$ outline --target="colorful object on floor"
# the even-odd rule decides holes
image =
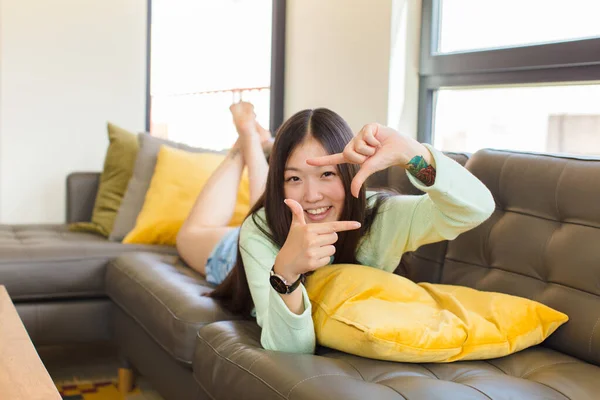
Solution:
[[[58,390],[63,400],[123,400],[123,397],[120,393],[117,387],[117,380],[112,381],[105,381],[93,382],[85,381],[61,384],[55,383]],[[135,388],[127,395],[126,399],[141,394],[140,388]]]

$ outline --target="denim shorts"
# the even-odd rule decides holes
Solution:
[[[218,285],[224,281],[235,265],[237,257],[238,240],[240,232],[240,227],[232,229],[223,236],[211,253],[208,259],[205,267],[206,275],[206,281],[214,285]]]

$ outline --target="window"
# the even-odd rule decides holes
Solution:
[[[278,77],[283,66],[282,37],[285,1],[277,0],[150,0],[150,74],[147,123],[150,134],[195,146],[218,150],[230,147],[237,138],[229,110],[230,105],[241,98],[254,103],[258,121],[265,127],[275,130],[281,122],[283,106],[283,80]]]
[[[530,86],[518,87],[463,89],[438,89],[437,94],[436,109],[434,121],[435,130],[434,143],[435,147],[450,151],[461,151],[474,152],[485,147],[537,152],[562,152],[575,154],[600,153],[600,84],[583,85]]]
[[[486,147],[526,151],[580,154],[600,154],[600,26],[592,20],[600,9],[600,3],[594,0],[578,0],[571,2],[548,0],[479,2],[474,0],[423,0],[419,111],[419,139],[444,150],[473,152]]]
[[[594,37],[600,35],[600,26],[597,19],[600,14],[600,3],[596,0],[505,0],[499,1],[463,0],[442,0],[440,6],[440,31],[438,52],[443,53],[520,46]]]

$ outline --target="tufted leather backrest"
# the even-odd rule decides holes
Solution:
[[[596,364],[600,364],[600,159],[567,157],[484,150],[474,154],[465,166],[490,189],[498,206],[491,218],[479,227],[449,242],[439,278],[441,283],[469,286],[477,289],[502,292],[532,299],[566,313],[570,319],[545,342],[547,346]]]

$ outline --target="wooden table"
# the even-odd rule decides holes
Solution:
[[[0,399],[21,400],[60,400],[61,398],[52,380],[40,359],[30,339],[4,286],[0,285]]]

